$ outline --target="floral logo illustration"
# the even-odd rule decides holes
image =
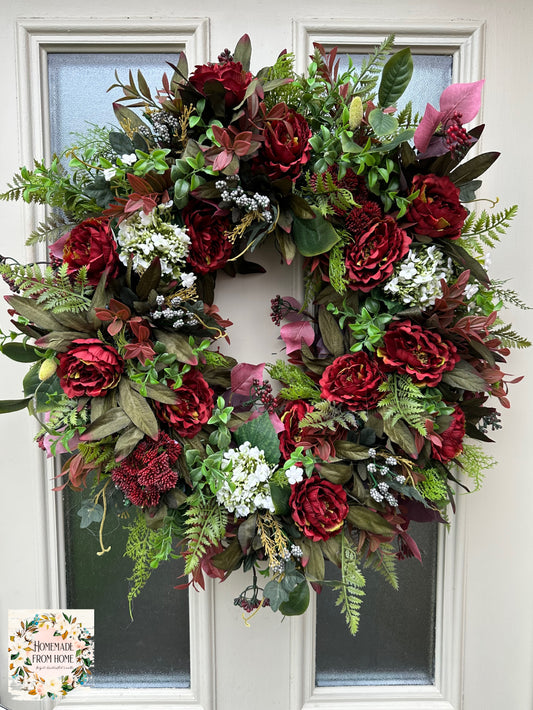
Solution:
[[[91,674],[91,667],[93,663],[93,642],[94,614],[92,610],[64,610],[60,611],[9,611],[9,637],[8,654],[10,685],[10,691],[14,696],[37,699],[50,698],[60,698],[78,686],[86,684]]]

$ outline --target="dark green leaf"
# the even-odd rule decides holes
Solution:
[[[131,387],[129,379],[123,376],[119,382],[119,402],[123,410],[135,425],[148,436],[153,439],[157,439],[159,429],[157,420],[153,411],[145,398]]]
[[[385,520],[382,516],[375,512],[364,506],[350,506],[348,515],[346,519],[360,530],[364,530],[376,534],[386,535],[390,534],[393,529],[392,525]]]
[[[413,63],[410,48],[404,48],[395,54],[388,60],[383,69],[378,96],[380,106],[385,108],[394,105],[403,94],[407,88],[411,79],[413,71]]]
[[[164,331],[155,329],[154,334],[156,339],[163,344],[167,352],[176,356],[179,361],[193,366],[198,364],[197,358],[189,344],[188,339],[177,333],[168,333]]]
[[[109,184],[103,175],[96,175],[93,181],[85,185],[83,189],[84,193],[93,200],[100,207],[106,209],[113,200],[115,196],[111,190]]]
[[[27,363],[34,362],[41,359],[41,357],[32,346],[27,345],[21,342],[7,342],[0,348],[2,353],[11,359],[18,362]]]
[[[120,407],[114,407],[97,419],[88,427],[80,438],[85,441],[94,441],[116,433],[126,428],[132,423],[130,419]]]
[[[444,374],[442,380],[447,384],[457,388],[473,392],[481,392],[487,390],[487,383],[478,373],[472,365],[464,360],[460,360],[452,371]]]
[[[129,455],[137,445],[145,436],[144,432],[132,424],[132,425],[125,429],[118,438],[116,442],[114,451],[116,460],[120,461]]]
[[[279,441],[278,437],[270,420],[268,413],[265,413],[260,416],[245,423],[234,432],[234,437],[238,445],[242,445],[246,441],[264,451],[265,457],[268,462],[272,464],[277,464],[280,458]]]
[[[302,219],[294,215],[292,233],[296,246],[303,256],[315,256],[327,252],[338,242],[340,238],[333,226],[315,209],[315,219]]]
[[[398,444],[402,448],[410,455],[416,458],[418,454],[414,436],[412,432],[406,424],[401,420],[392,425],[392,420],[384,420],[384,432],[393,442]]]
[[[27,319],[38,327],[47,330],[61,330],[61,325],[54,316],[44,310],[43,306],[37,305],[33,299],[15,295],[10,295],[5,298],[10,306],[21,316]]]
[[[270,606],[274,612],[278,611],[282,603],[289,600],[289,593],[283,589],[280,583],[274,580],[271,580],[265,585],[263,593],[265,598],[269,599]]]
[[[137,295],[142,302],[147,299],[148,295],[152,289],[157,289],[161,280],[161,266],[159,257],[155,257],[141,277],[138,283],[136,290]]]
[[[319,544],[325,556],[334,564],[338,567],[341,567],[342,558],[341,553],[342,535],[345,533],[341,532],[341,533],[326,540],[322,540]]]
[[[21,410],[27,407],[29,402],[31,401],[32,397],[27,397],[23,399],[0,400],[0,413],[9,413]]]
[[[248,34],[244,34],[238,41],[234,51],[233,56],[235,62],[240,62],[245,72],[249,71],[251,58],[252,47],[250,38]]]
[[[459,187],[475,179],[485,172],[496,160],[500,154],[499,152],[488,152],[477,156],[463,164],[460,165],[448,175],[455,185]]]
[[[279,611],[286,616],[293,616],[303,614],[309,606],[310,596],[309,586],[306,580],[301,582],[290,592],[288,600],[283,602],[279,606]]]
[[[130,154],[134,152],[134,147],[132,142],[130,138],[125,134],[121,132],[115,131],[111,131],[109,134],[109,142],[115,153],[119,156],[126,154]]]
[[[276,514],[281,515],[287,515],[289,512],[289,500],[291,491],[290,486],[283,487],[270,483],[270,490],[275,509]]]
[[[159,402],[167,404],[176,404],[177,395],[176,391],[165,385],[161,384],[147,384],[144,385],[144,390],[146,391],[146,397]],[[131,381],[130,386],[139,392],[143,389],[143,385],[135,382]]]
[[[331,482],[340,485],[347,483],[350,479],[352,475],[352,466],[350,465],[333,463],[317,463],[315,466],[321,477],[326,479]]]
[[[458,264],[466,269],[470,270],[471,274],[479,281],[485,284],[491,283],[489,277],[483,266],[462,247],[456,243],[449,240],[440,240],[440,244],[444,249],[452,258]]]
[[[229,545],[225,548],[223,552],[214,555],[211,559],[212,564],[219,569],[227,571],[231,571],[237,568],[243,556],[238,540],[234,538]]]
[[[368,448],[369,447],[347,441],[337,441],[334,445],[336,454],[339,458],[357,461],[369,459]]]
[[[35,392],[35,410],[38,412],[44,412],[49,410],[49,396],[63,393],[58,376],[55,374],[44,381],[40,382]]]
[[[320,308],[318,314],[318,319],[320,331],[324,344],[327,349],[333,356],[338,357],[344,354],[344,339],[343,334],[335,318],[331,312],[324,308]]]

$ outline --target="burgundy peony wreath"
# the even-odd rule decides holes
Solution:
[[[23,383],[24,398],[0,403],[2,413],[27,408],[41,422],[37,442],[50,455],[64,454],[63,483],[82,493],[81,525],[99,525],[102,554],[106,516],[129,513],[128,553],[136,565],[128,598],[134,600],[150,570],[179,551],[192,584],[203,587],[205,575],[223,580],[238,567],[252,573],[252,584],[234,601],[248,613],[266,605],[287,615],[303,613],[309,603],[309,586],[333,585],[352,634],[357,630],[364,580],[362,568],[374,568],[396,587],[396,560],[421,555],[409,529],[410,521],[445,522],[458,488],[478,487],[492,460],[480,446],[499,425],[498,408],[507,406],[508,375],[502,370],[511,346],[528,346],[497,314],[505,302],[520,303],[513,291],[487,275],[488,253],[513,218],[516,208],[476,213],[472,210],[481,175],[499,155],[477,151],[483,127],[466,128],[480,110],[482,82],[449,86],[441,95],[439,110],[428,104],[423,117],[414,116],[410,104],[397,108],[414,71],[409,49],[390,54],[390,37],[360,66],[341,66],[337,53],[316,45],[306,76],[295,74],[293,54],[282,52],[273,65],[251,74],[249,37],[243,36],[234,51],[189,71],[183,54],[154,96],[141,73],[113,86],[123,93],[113,106],[120,127],[111,132],[95,127],[60,159],[21,170],[2,198],[45,204],[53,209],[27,242],[47,241],[50,263],[21,265],[3,257],[0,272],[13,293],[6,297],[15,330],[0,337],[4,355],[31,364]],[[279,328],[285,357],[273,363],[238,363],[216,347],[231,325],[214,303],[217,272],[250,279],[263,270],[249,255],[268,240],[288,265],[303,256],[304,296],[272,298],[272,319]],[[340,580],[327,580],[325,559],[341,568]]]

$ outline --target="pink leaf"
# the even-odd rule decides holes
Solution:
[[[282,338],[286,345],[287,354],[300,350],[302,345],[302,341],[306,343],[309,347],[313,343],[315,336],[314,329],[308,321],[297,321],[288,323],[282,326],[280,332]]]
[[[227,150],[223,150],[222,152],[217,155],[213,163],[213,170],[221,171],[229,165],[233,157],[232,153],[228,152]]]
[[[437,111],[432,105],[428,103],[423,117],[414,134],[414,142],[415,146],[419,152],[423,153],[425,152],[434,133],[441,121],[441,112]]]
[[[277,435],[278,434],[286,429],[283,423],[279,417],[275,412],[269,412],[269,417],[274,429]]]
[[[484,79],[479,81],[470,83],[459,83],[451,85],[444,90],[440,98],[440,112],[444,114],[446,119],[451,117],[456,112],[461,113],[461,122],[465,124],[471,121],[478,114],[481,104],[481,93],[484,82]]]
[[[254,365],[246,363],[238,363],[233,369],[231,375],[231,390],[236,394],[241,394],[246,396],[250,395],[253,380],[256,379],[261,383],[263,382],[263,374],[265,363]]]

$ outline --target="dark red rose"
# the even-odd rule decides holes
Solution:
[[[412,183],[411,193],[420,190],[418,197],[413,200],[406,214],[407,221],[416,223],[413,228],[416,233],[433,238],[444,237],[454,240],[460,237],[462,227],[469,212],[459,202],[459,190],[448,177],[430,174],[415,176]]]
[[[437,333],[406,320],[394,322],[390,324],[384,336],[384,346],[378,349],[378,355],[383,358],[384,370],[391,372],[396,372],[409,375],[417,384],[426,385],[432,387],[437,385],[441,380],[444,373],[452,370],[460,359],[454,344],[444,339]]]
[[[183,376],[182,386],[174,391],[176,395],[176,402],[172,404],[166,404],[155,401],[153,402],[156,415],[160,421],[165,423],[178,434],[186,438],[192,438],[198,433],[211,416],[214,406],[214,393],[204,378],[198,370],[192,369]],[[171,380],[168,385],[172,386],[174,384]]]
[[[320,380],[321,392],[322,397],[330,401],[337,402],[345,405],[349,410],[358,411],[374,408],[383,395],[378,389],[385,379],[378,362],[370,358],[364,351],[354,353],[350,353],[336,358],[333,363],[326,368]]]
[[[284,104],[277,104],[266,117],[266,124],[264,134],[264,143],[259,156],[254,162],[254,168],[258,171],[264,172],[272,180],[287,177],[294,181],[298,178],[304,165],[309,161],[311,150],[309,142],[311,132],[306,120],[302,115],[290,109]]]
[[[231,255],[232,245],[225,234],[233,228],[226,212],[220,210],[217,206],[205,201],[191,199],[182,211],[182,215],[191,243],[187,261],[191,267],[196,273],[204,274],[223,267]]]
[[[124,369],[124,361],[115,348],[95,338],[73,340],[70,349],[64,353],[58,353],[59,365],[57,371],[62,389],[69,398],[74,398],[86,396],[93,397],[105,396],[109,390],[116,386]]]
[[[349,288],[366,292],[385,281],[391,276],[395,263],[406,255],[409,250],[411,239],[404,230],[398,227],[396,222],[391,216],[387,216],[374,223],[363,233],[346,246],[345,255],[346,274],[350,280],[348,284]]]
[[[134,505],[141,507],[153,507],[157,506],[163,493],[175,487],[178,479],[178,473],[171,468],[176,462],[182,450],[180,444],[172,439],[165,432],[159,432],[157,441],[147,438],[143,439],[129,455],[113,470],[112,477],[114,483]]]
[[[452,421],[446,430],[440,432],[438,436],[434,435],[431,439],[432,457],[444,463],[453,459],[463,451],[463,447],[462,442],[465,435],[465,416],[463,410],[457,404],[452,415]]]
[[[284,426],[284,430],[279,435],[281,454],[287,460],[293,451],[301,445],[305,450],[310,449],[314,455],[325,461],[334,453],[334,442],[340,439],[344,433],[341,427],[337,426],[334,431],[327,429],[308,426],[300,427],[300,423],[305,416],[315,410],[313,406],[301,400],[288,402],[284,411],[280,418]]]
[[[244,72],[241,62],[228,61],[222,64],[217,64],[209,63],[202,65],[197,65],[194,72],[189,79],[190,83],[201,93],[205,95],[212,93],[206,83],[215,81],[221,83],[225,90],[225,104],[228,109],[235,107],[243,100],[248,86],[253,78],[251,72]]]
[[[305,478],[299,483],[293,484],[289,502],[292,517],[305,536],[315,541],[326,540],[338,533],[349,511],[346,493],[342,486],[321,478],[315,473],[309,478]]]
[[[76,274],[83,266],[87,267],[88,280],[91,285],[97,285],[104,270],[108,268],[108,278],[114,278],[118,275],[119,261],[114,235],[107,220],[97,219],[89,219],[84,221],[50,246],[50,255],[68,264],[68,274]]]

